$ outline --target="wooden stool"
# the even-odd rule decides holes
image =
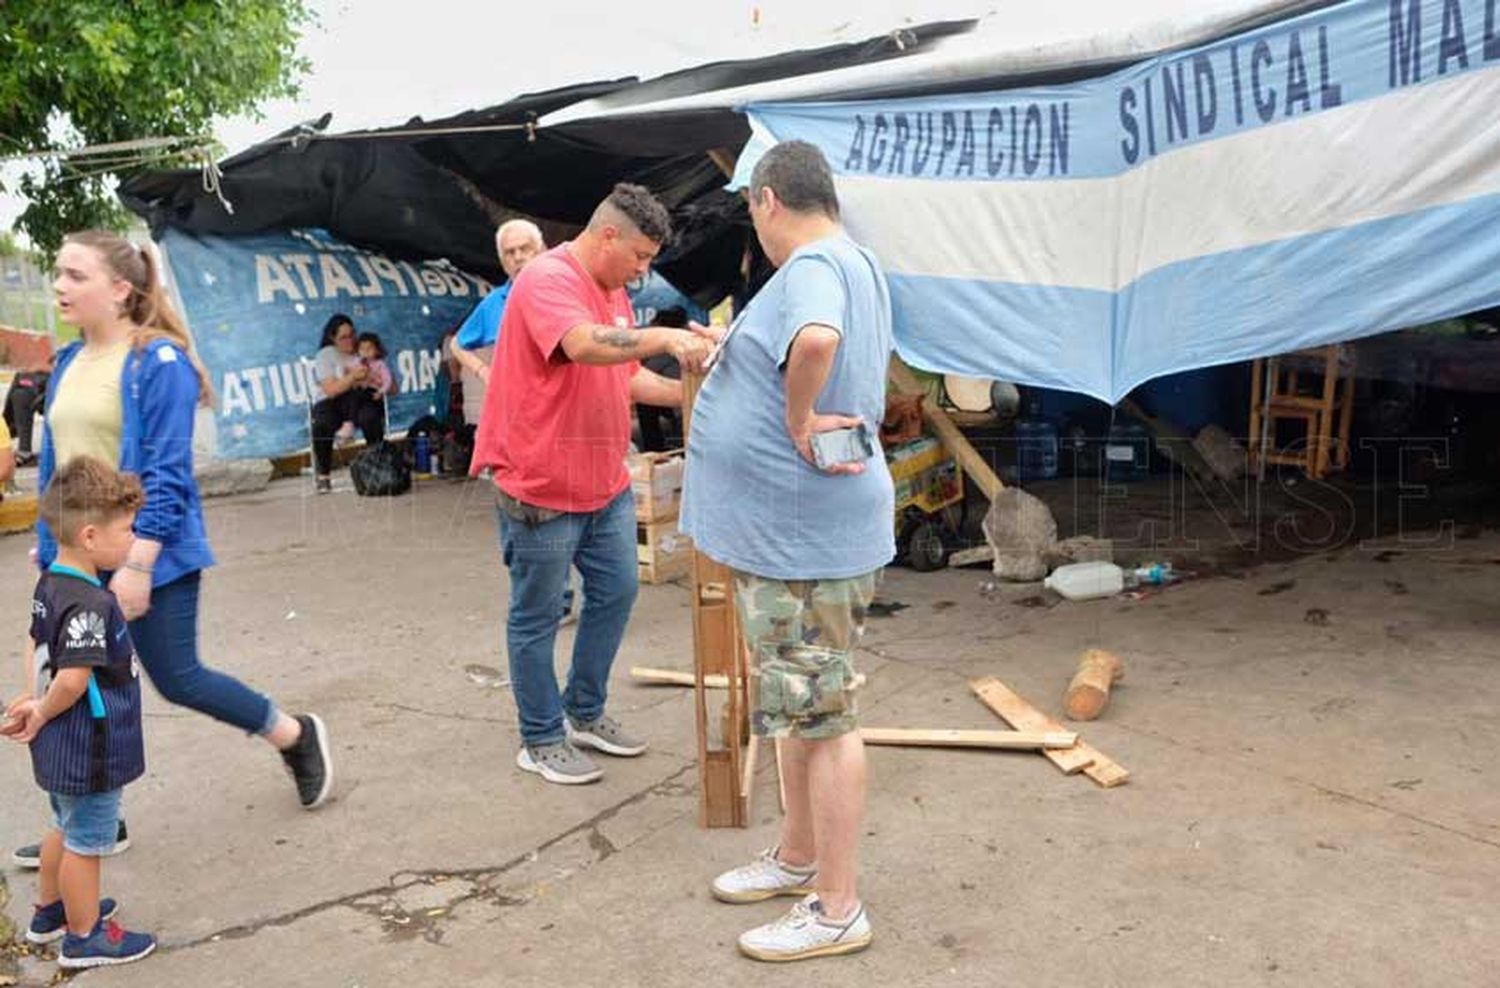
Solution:
[[[1331,471],[1347,468],[1354,395],[1353,352],[1341,345],[1331,345],[1255,361],[1252,369],[1249,452],[1261,472],[1267,463],[1300,466],[1310,478],[1321,479]],[[1306,438],[1301,448],[1279,448],[1276,437],[1278,424],[1284,421],[1296,422]]]

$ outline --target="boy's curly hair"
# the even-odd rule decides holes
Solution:
[[[39,515],[62,545],[74,545],[79,530],[89,524],[106,524],[121,516],[138,512],[145,500],[143,488],[135,475],[122,473],[95,457],[77,456],[57,470],[39,500]]]

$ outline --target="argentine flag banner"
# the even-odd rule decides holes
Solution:
[[[917,367],[1083,392],[1112,403],[1154,376],[1366,336],[1500,304],[1500,0],[1351,0],[1193,49],[1160,56],[1107,76],[1075,84],[888,101],[758,104],[747,107],[753,136],[740,158],[733,186],[744,187],[766,146],[798,138],[819,145],[832,165],[848,231],[880,256],[890,276],[900,354]]]

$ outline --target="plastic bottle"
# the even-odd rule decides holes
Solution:
[[[430,471],[433,476],[444,476],[443,452],[443,443],[439,437],[434,436],[430,441]],[[432,418],[436,418],[436,408],[435,404],[429,404],[428,416]]]
[[[415,438],[414,449],[415,467],[414,471],[417,476],[425,478],[431,476],[431,451],[429,437],[425,434],[420,434]]]
[[[1177,578],[1170,563],[1149,563],[1136,568],[1127,578],[1127,585],[1131,586],[1150,585],[1163,585],[1171,582]]]

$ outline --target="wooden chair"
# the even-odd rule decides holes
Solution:
[[[1348,465],[1354,394],[1353,351],[1342,345],[1331,345],[1255,361],[1252,372],[1249,449],[1253,461],[1262,473],[1267,463],[1300,466],[1310,478],[1321,479],[1332,470],[1344,470]],[[1278,445],[1278,427],[1282,421],[1295,422],[1303,431],[1306,440],[1284,448]]]

